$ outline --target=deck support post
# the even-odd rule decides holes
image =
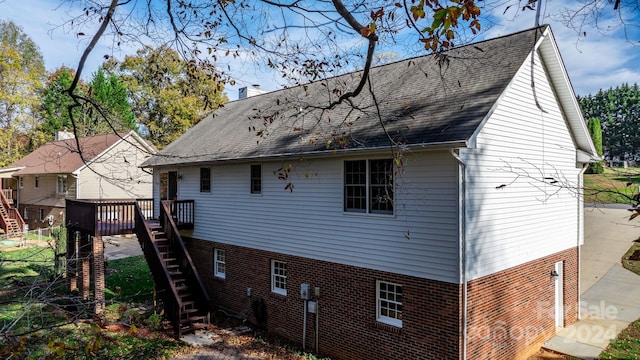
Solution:
[[[88,300],[90,295],[91,266],[90,268],[92,246],[91,245],[91,236],[84,232],[80,234],[79,253],[79,257],[80,267],[79,271],[80,283],[79,287],[80,295],[83,300]]]
[[[102,237],[98,236],[93,238],[92,244],[93,250],[93,267],[94,299],[95,307],[94,314],[101,314],[105,307],[105,280],[104,257],[104,246]]]
[[[66,278],[68,291],[71,292],[77,290],[77,251],[77,236],[76,231],[71,228],[67,228],[66,259]]]

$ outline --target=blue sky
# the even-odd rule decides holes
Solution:
[[[577,6],[578,1],[548,0],[543,5],[541,23],[551,24],[574,89],[578,95],[585,95],[622,84],[640,82],[640,32],[632,33],[626,39],[620,28],[603,35],[594,30],[589,30],[586,37],[581,37],[574,31],[559,23],[555,17],[565,7]],[[0,0],[0,17],[4,20],[11,20],[18,24],[38,45],[44,57],[48,71],[63,66],[76,67],[89,37],[80,38],[64,27],[57,26],[64,22],[68,6],[59,7],[59,0]],[[279,76],[254,67],[248,58],[243,60],[239,59],[230,64],[232,73],[237,82],[236,86],[227,86],[226,90],[230,99],[236,99],[238,87],[261,83],[262,88],[272,90],[279,88],[282,84]],[[532,27],[534,23],[534,12],[521,13],[514,10],[517,6],[504,14],[499,8],[499,14],[485,19],[484,26],[488,38],[507,34]],[[94,50],[88,60],[84,75],[87,79],[103,61],[102,55],[107,54],[120,58],[129,53],[135,52],[135,48],[126,48],[113,52],[109,39],[104,39]],[[398,59],[417,55],[409,52],[393,54]],[[607,26],[607,19],[603,18],[601,23]],[[634,20],[637,25],[640,21],[640,15]],[[91,36],[91,28],[84,32]]]

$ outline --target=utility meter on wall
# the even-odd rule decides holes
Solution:
[[[310,285],[305,283],[302,283],[300,287],[300,295],[302,300],[310,300],[311,298],[310,289]]]

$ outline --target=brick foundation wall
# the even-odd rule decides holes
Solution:
[[[569,325],[577,320],[579,296],[578,291],[578,251],[577,247],[539,259],[468,282],[468,329],[467,358],[472,359],[525,359],[534,352],[538,350],[539,346],[555,334],[555,320],[554,307],[555,303],[554,280],[551,274],[557,261],[563,261],[564,325]]]
[[[461,349],[460,334],[460,285],[313,260],[206,241],[187,239],[189,250],[215,304],[236,313],[248,314],[250,321],[255,322],[250,310],[250,301],[259,297],[265,300],[267,312],[266,328],[269,332],[285,337],[300,345],[302,341],[304,304],[299,295],[300,283],[307,283],[322,290],[319,300],[319,353],[330,356],[334,359],[456,359]],[[403,285],[403,324],[401,329],[376,322],[376,279]],[[270,263],[272,259],[287,262],[287,297],[271,293],[270,282]],[[213,277],[213,251],[216,247],[225,251],[226,263],[226,278],[222,280]],[[306,349],[314,350],[314,334],[315,314],[308,314]],[[252,288],[252,297],[247,297],[247,287]]]
[[[462,285],[453,284],[314,260],[195,239],[184,239],[215,304],[232,312],[249,316],[249,321],[256,323],[251,311],[251,301],[258,298],[265,299],[267,311],[266,327],[268,331],[289,339],[298,345],[302,344],[303,304],[299,294],[300,283],[307,283],[322,290],[319,300],[319,353],[337,359],[461,359],[462,345]],[[575,248],[468,282],[468,328],[467,359],[513,359],[524,358],[555,334],[554,303],[554,282],[550,275],[556,261],[563,261],[564,270],[563,289],[565,300],[565,326],[577,321],[578,291],[578,266],[577,249]],[[403,285],[403,324],[401,329],[376,322],[376,279]],[[287,262],[287,297],[272,293],[270,287],[270,263],[272,259]],[[213,248],[225,250],[227,271],[225,280],[213,276]],[[306,349],[313,350],[315,314],[308,314]],[[252,288],[252,297],[247,296],[247,287]]]

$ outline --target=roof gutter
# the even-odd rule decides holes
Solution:
[[[215,163],[236,163],[262,161],[279,160],[286,158],[302,157],[313,158],[327,157],[337,155],[346,155],[364,153],[387,153],[390,148],[389,144],[384,146],[354,149],[347,149],[330,151],[326,150],[301,152],[295,153],[283,153],[264,156],[256,156],[219,158],[195,161],[188,161],[188,159],[177,157],[181,161],[156,164],[148,163],[155,157],[163,158],[162,154],[157,154],[139,166],[141,167],[190,166]],[[464,140],[451,141],[407,145],[401,145],[403,150],[426,151],[448,150],[454,148],[464,148],[468,147],[468,141]],[[194,154],[193,158],[197,158],[201,156],[195,155]],[[207,155],[200,155],[203,157]]]
[[[462,296],[462,354],[461,359],[467,360],[467,334],[468,328],[467,324],[468,302],[467,260],[466,251],[466,165],[464,161],[459,155],[459,148],[449,148],[449,152],[453,158],[457,160],[459,165],[458,183],[459,185],[458,227],[459,235],[459,252],[460,260],[459,264],[460,278],[463,287]]]

